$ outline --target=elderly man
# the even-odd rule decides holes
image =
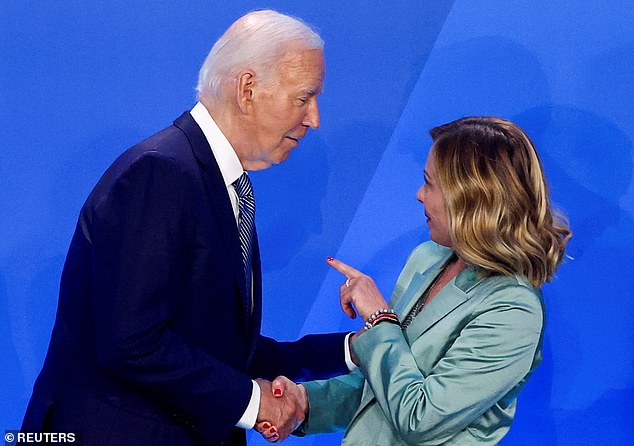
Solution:
[[[104,174],[82,208],[63,271],[57,317],[44,367],[35,385],[22,430],[40,432],[74,432],[86,444],[184,445],[193,444],[245,444],[245,430],[264,420],[277,426],[282,440],[304,416],[291,394],[275,398],[268,381],[251,378],[284,375],[297,379],[323,377],[348,371],[347,340],[344,334],[307,336],[293,343],[281,343],[260,335],[261,307],[261,273],[257,238],[254,226],[254,199],[247,171],[263,169],[285,160],[310,128],[319,127],[318,97],[324,79],[323,43],[317,34],[300,21],[273,11],[257,11],[238,19],[214,45],[199,74],[199,102],[169,127],[123,153]]]

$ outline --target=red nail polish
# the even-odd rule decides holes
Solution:
[[[335,259],[332,257],[327,257],[327,259],[325,259],[329,262],[331,262]]]
[[[282,393],[283,392],[279,389],[275,389],[274,391],[274,395],[276,396],[280,396]]]
[[[272,426],[269,423],[265,422],[262,427],[264,428],[262,429],[266,429],[265,430],[270,428]]]

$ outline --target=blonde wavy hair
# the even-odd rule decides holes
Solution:
[[[496,117],[466,117],[432,129],[430,133],[434,142],[431,152],[437,167],[440,185],[444,193],[448,215],[449,230],[455,252],[466,262],[481,267],[487,274],[520,275],[529,280],[535,288],[551,280],[563,258],[566,244],[572,234],[565,218],[551,207],[548,189],[540,159],[531,140],[524,131],[512,122]]]

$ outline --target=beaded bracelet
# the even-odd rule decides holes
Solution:
[[[378,310],[369,316],[364,326],[366,331],[372,328],[376,325],[381,322],[388,322],[400,325],[400,322],[394,310],[389,308]]]

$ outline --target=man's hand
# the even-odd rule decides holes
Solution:
[[[255,428],[262,434],[264,438],[271,442],[281,441],[287,438],[305,418],[308,411],[308,399],[305,389],[284,377],[278,377],[271,383],[262,379],[255,379],[261,390],[260,406]]]

